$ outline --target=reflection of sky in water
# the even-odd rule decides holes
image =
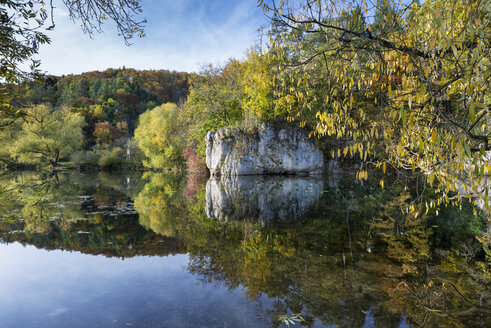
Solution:
[[[8,245],[0,245],[0,257],[2,264],[0,271],[1,288],[0,293],[0,328],[19,327],[191,327],[204,326],[209,327],[270,326],[270,321],[266,318],[262,318],[259,308],[259,301],[251,304],[242,294],[240,289],[228,291],[226,287],[216,284],[203,283],[198,276],[192,275],[186,271],[189,256],[183,255],[160,257],[136,257],[122,260],[120,259],[86,255],[75,252],[53,251],[39,250],[31,246],[24,247],[17,243]],[[262,298],[263,305],[270,302],[266,299]]]
[[[247,327],[270,326],[271,320],[262,310],[272,305],[273,300],[263,297],[253,303],[249,302],[240,289],[229,290],[219,283],[206,283],[198,276],[192,275],[186,271],[188,255],[180,255],[161,257],[139,256],[122,260],[121,259],[87,255],[76,252],[54,251],[39,250],[32,246],[23,246],[18,243],[0,245],[0,257],[2,264],[0,271],[0,279],[2,287],[0,291],[0,328],[18,327],[193,327]],[[364,328],[374,327],[374,320],[370,309],[366,314]],[[313,327],[322,327],[321,321],[315,320]],[[403,318],[400,327],[409,327]]]

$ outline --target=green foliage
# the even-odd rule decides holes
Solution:
[[[276,108],[274,100],[274,79],[271,69],[272,63],[271,56],[266,55],[262,56],[252,49],[248,54],[247,59],[243,64],[243,81],[245,97],[244,102],[244,109],[256,115],[263,121],[269,121],[275,118],[275,116],[284,114]]]
[[[229,126],[244,118],[244,112],[242,106],[244,95],[241,82],[242,78],[241,63],[236,60],[231,60],[223,67],[216,67],[210,66],[204,67],[201,73],[190,80],[190,86],[189,95],[185,107],[185,111],[181,116],[180,120],[184,122],[188,128],[187,132],[189,145],[196,145],[198,154],[204,158],[205,156],[205,146],[204,141],[207,132],[216,130],[223,127]]]
[[[82,145],[82,129],[84,125],[84,120],[79,114],[70,112],[67,108],[54,109],[46,105],[39,105],[32,107],[26,108],[21,131],[19,131],[10,151],[11,156],[22,163],[33,164],[45,163],[54,166],[61,160],[65,158]]]
[[[244,110],[256,116],[263,122],[272,121],[284,121],[288,119],[294,120],[297,101],[294,97],[282,91],[286,88],[288,88],[288,84],[281,80],[278,75],[282,73],[277,68],[280,63],[277,56],[275,56],[273,51],[264,54],[260,54],[256,51],[252,49],[247,53],[247,60],[242,64],[243,68],[242,80],[244,96],[243,104]]]
[[[16,241],[24,244],[28,243],[47,250],[58,249],[82,252],[88,254],[121,257],[132,257],[138,255],[155,255],[164,256],[178,252],[184,253],[183,245],[178,241],[169,239],[162,243],[162,237],[142,227],[135,218],[129,199],[141,189],[140,174],[128,172],[123,175],[116,175],[103,172],[86,174],[67,171],[59,171],[55,173],[30,172],[25,171],[0,176],[0,190],[5,190],[5,193],[0,193],[0,239],[7,243]],[[95,212],[91,210],[93,205],[101,210]]]
[[[125,69],[110,69],[85,73],[78,75],[71,75],[60,77],[51,76],[15,85],[8,85],[8,92],[15,103],[20,107],[25,107],[35,104],[50,103],[54,106],[67,106],[83,115],[87,123],[84,134],[89,144],[92,145],[96,143],[97,136],[93,134],[97,124],[107,121],[115,127],[121,122],[125,122],[128,134],[132,134],[140,114],[161,104],[167,102],[179,103],[183,101],[188,91],[188,73],[174,72],[163,70],[142,71],[123,68]]]
[[[176,235],[177,221],[179,217],[183,213],[184,205],[181,195],[182,186],[180,185],[181,177],[173,174],[168,174],[148,172],[144,176],[146,183],[142,190],[135,199],[135,208],[139,215],[139,221],[142,226],[153,231],[158,234],[169,237],[173,237]]]
[[[0,142],[2,145],[0,148],[0,166],[11,166],[15,164],[15,160],[11,157],[12,146],[16,139],[17,139],[18,135],[22,128],[22,120],[13,120],[6,118],[8,119],[0,119],[0,127],[4,123],[3,129],[0,129]]]
[[[170,168],[182,164],[182,144],[176,133],[181,127],[177,126],[178,108],[175,104],[167,103],[151,110],[141,115],[139,124],[135,132],[135,140],[146,157],[142,164],[151,168]]]
[[[99,153],[93,150],[80,150],[82,151],[77,151],[72,153],[70,157],[70,159],[76,166],[77,167],[82,168],[86,168],[95,167],[99,164],[100,155]]]
[[[110,150],[103,150],[99,152],[100,156],[98,163],[100,167],[105,168],[103,169],[111,168],[113,169],[122,166],[124,162],[124,150],[119,147],[115,147]]]
[[[142,157],[138,148],[132,145],[130,141],[137,121],[140,114],[160,104],[165,101],[178,102],[187,95],[187,81],[189,74],[162,70],[156,71],[141,71],[130,69],[109,69],[103,72],[91,72],[78,75],[72,75],[61,77],[48,76],[42,79],[23,83],[6,85],[5,95],[20,107],[37,107],[33,104],[45,105],[44,103],[61,107],[65,106],[70,108],[70,112],[78,113],[85,121],[83,128],[83,136],[79,136],[85,150],[71,155],[77,167],[97,167],[101,156],[106,169],[123,166],[140,166]],[[17,113],[13,107],[9,107],[11,112],[3,111],[0,120],[1,138],[7,142],[19,125],[19,115],[26,116],[25,110],[21,110]],[[13,165],[20,157],[14,151],[12,147],[2,147],[1,165]],[[111,149],[118,147],[125,149],[120,159],[115,159],[115,153],[111,154]],[[23,157],[22,163],[34,163],[38,160],[27,160],[32,154]],[[125,154],[130,143],[130,155]]]

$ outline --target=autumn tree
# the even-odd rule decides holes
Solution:
[[[182,163],[182,148],[181,141],[178,135],[179,126],[177,125],[178,109],[177,105],[172,103],[168,103],[157,107],[140,115],[140,120],[134,136],[135,140],[146,157],[143,163],[145,166],[153,168],[171,168]]]
[[[244,95],[243,103],[244,111],[248,114],[252,114],[258,117],[262,121],[286,120],[290,115],[292,107],[295,103],[296,99],[290,95],[280,91],[289,86],[282,84],[276,82],[282,80],[276,77],[282,72],[276,69],[281,60],[273,52],[262,54],[252,48],[247,54],[246,60],[242,64],[242,83]]]
[[[109,122],[105,121],[104,122],[100,122],[95,124],[93,134],[96,139],[97,144],[109,144],[113,139],[114,133],[115,135],[114,127]]]
[[[108,121],[101,122],[95,123],[93,135],[96,139],[97,144],[102,145],[109,144],[117,139],[121,138],[126,132],[127,128],[126,122],[118,122],[115,127]]]
[[[298,108],[313,108],[317,113],[317,124],[314,134],[333,136],[346,142],[342,148],[333,150],[331,155],[358,156],[367,163],[375,159],[376,167],[410,170],[423,173],[440,194],[442,199],[426,208],[458,200],[464,194],[482,199],[488,208],[488,187],[482,185],[482,178],[491,172],[489,157],[491,131],[489,114],[491,103],[490,83],[491,31],[491,6],[489,1],[476,0],[472,1],[446,0],[426,1],[422,4],[412,1],[400,3],[392,0],[368,1],[311,1],[299,0],[275,1],[258,1],[278,29],[272,30],[270,48],[282,62],[281,69],[285,80],[297,79],[298,83],[283,91],[295,97]],[[365,178],[367,172],[363,168],[358,175]]]
[[[214,130],[231,125],[244,118],[243,102],[244,98],[241,63],[237,60],[229,60],[224,66],[214,66],[210,65],[203,67],[199,75],[193,76],[190,80],[190,86],[189,95],[186,102],[184,119],[188,125],[188,131],[190,142],[197,145],[198,154],[203,157],[205,156],[205,145],[203,141],[208,131]]]
[[[82,128],[84,124],[83,118],[78,114],[70,112],[68,108],[54,109],[45,105],[38,105],[38,106],[26,108],[21,131],[19,132],[15,141],[12,146],[11,153],[12,157],[23,163],[36,164],[41,163],[50,164],[52,168],[62,159],[69,155],[82,144]]]

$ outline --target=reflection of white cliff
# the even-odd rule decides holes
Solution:
[[[305,215],[321,197],[323,190],[323,180],[319,178],[307,177],[238,176],[232,178],[219,180],[212,178],[208,181],[206,188],[206,213],[208,217],[226,221],[230,219],[248,219],[259,220],[263,223],[269,223],[274,220],[283,220],[296,219]]]

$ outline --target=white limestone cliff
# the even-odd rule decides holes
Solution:
[[[209,131],[206,137],[207,146],[206,157],[207,166],[212,176],[262,175],[267,174],[294,174],[307,175],[322,174],[324,163],[322,152],[304,132],[293,127],[276,127],[271,124],[264,124],[257,131],[251,132],[235,129],[221,129],[216,132]]]

